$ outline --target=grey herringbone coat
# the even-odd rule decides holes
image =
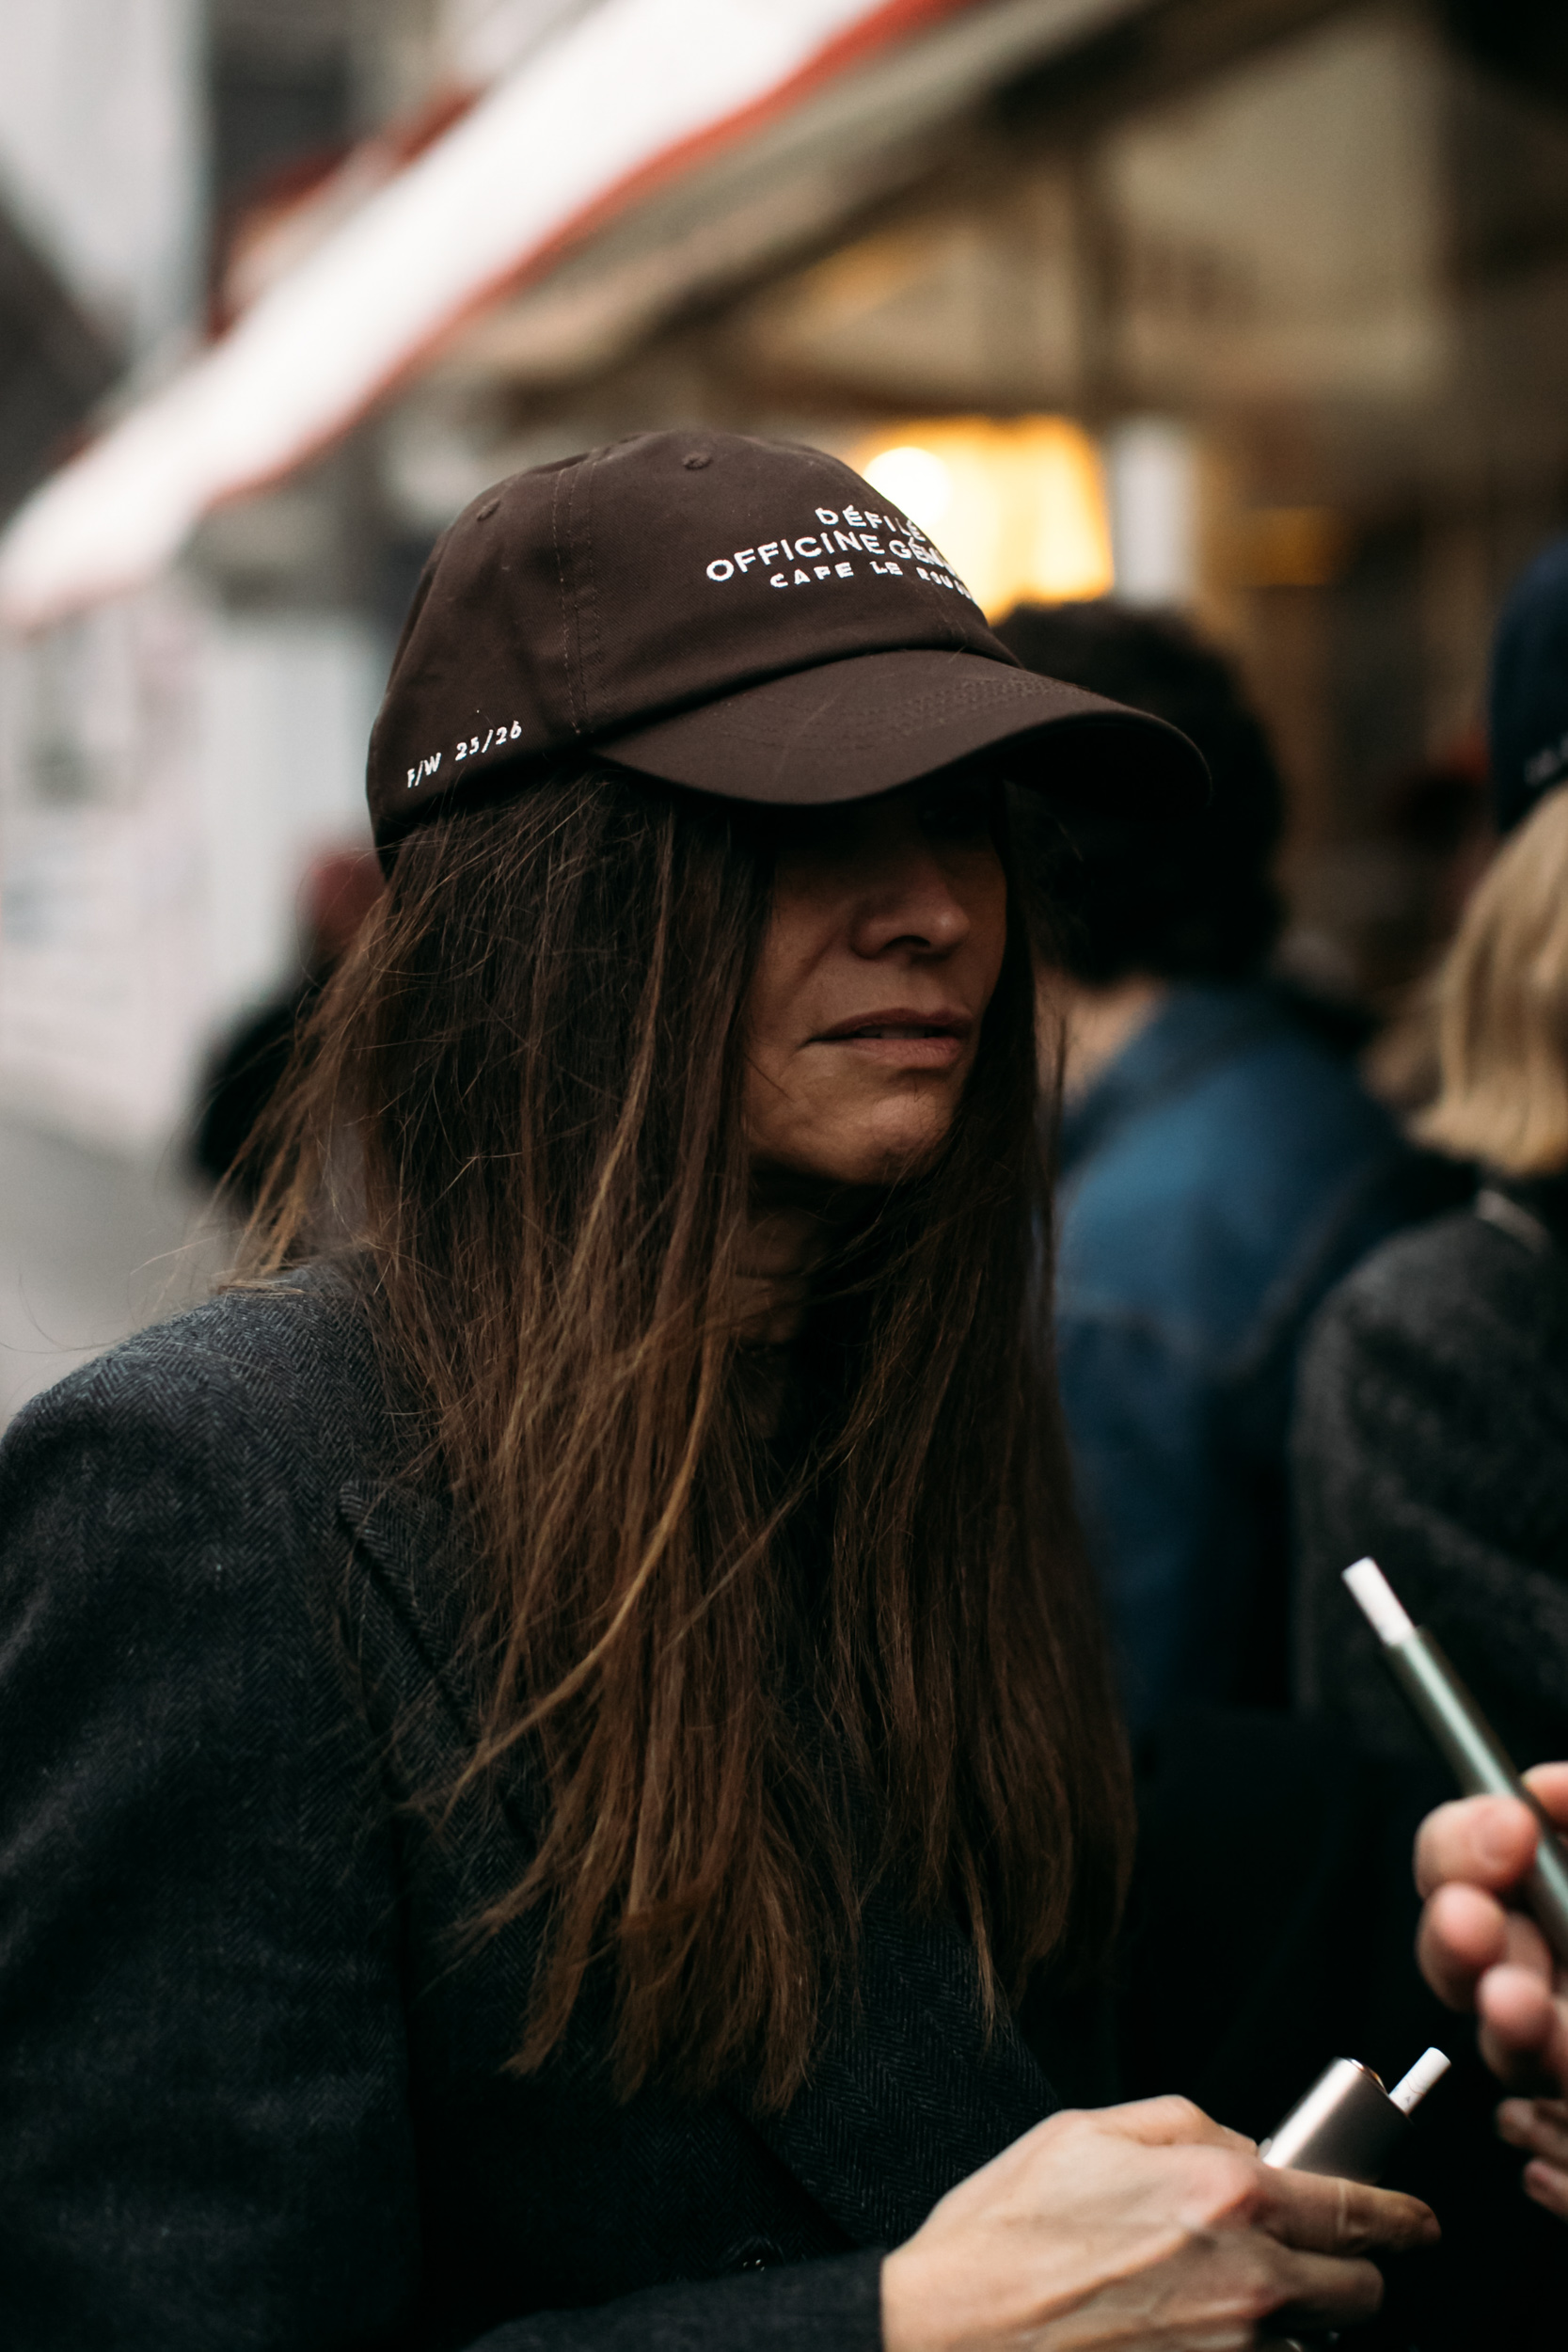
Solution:
[[[754,2113],[742,2082],[728,2098],[687,2106],[656,2090],[618,2106],[606,2083],[604,2010],[590,1995],[551,2064],[528,2081],[506,2073],[531,1972],[532,1930],[520,1924],[471,1951],[452,1932],[521,1873],[529,1839],[527,1795],[475,1801],[438,1836],[403,1801],[460,1756],[471,1711],[447,1605],[450,1512],[388,1476],[393,1436],[364,1315],[341,1279],[315,1272],[289,1290],[232,1294],[119,1348],[25,1409],[0,1448],[0,2335],[8,2352],[321,2352],[486,2344],[487,2352],[874,2352],[880,2249],[911,2231],[946,2188],[1050,2109],[1053,2093],[1014,2028],[983,2042],[967,1950],[956,1933],[879,1917],[869,1934],[862,2007],[832,2026],[809,2088],[782,2118]]]
[[[1377,1557],[1410,1612],[1438,1635],[1521,1763],[1568,1753],[1568,1181],[1488,1179],[1475,1206],[1385,1243],[1329,1297],[1309,1337],[1298,1374],[1294,1460],[1297,1509],[1296,1697],[1303,1709],[1338,1721],[1370,1752],[1425,1757],[1429,1744],[1382,1664],[1377,1642],[1344,1591],[1340,1571],[1366,1552]]]

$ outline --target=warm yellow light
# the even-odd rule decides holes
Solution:
[[[885,435],[863,444],[849,458],[875,487],[931,534],[990,618],[995,618],[1021,600],[1052,602],[1106,595],[1115,581],[1103,476],[1094,444],[1081,427],[1066,418],[1036,417],[1003,422],[983,419],[944,420],[903,427],[895,440]]]
[[[947,514],[952,502],[952,478],[948,468],[937,454],[920,445],[901,444],[881,451],[862,469],[867,480],[905,516],[929,534],[934,533]]]

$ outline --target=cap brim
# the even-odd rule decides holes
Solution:
[[[594,746],[618,763],[658,779],[727,798],[783,804],[828,804],[871,797],[974,755],[1006,749],[1008,779],[1103,814],[1167,819],[1193,814],[1206,803],[1210,787],[1204,761],[1189,740],[1165,722],[1072,686],[972,652],[900,649],[852,656],[779,676],[600,740]]]

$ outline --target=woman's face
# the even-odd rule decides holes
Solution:
[[[916,785],[878,799],[791,816],[779,857],[770,917],[752,989],[746,1117],[754,1169],[850,1184],[884,1183],[929,1159],[946,1136],[977,1050],[980,1025],[1002,967],[1006,924],[1006,877],[990,832],[988,796],[972,783],[947,787]]]

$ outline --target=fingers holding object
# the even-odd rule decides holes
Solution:
[[[1288,2342],[1300,2333],[1316,2337],[1325,2329],[1356,2327],[1374,2317],[1381,2305],[1385,2287],[1381,2274],[1370,2261],[1300,2251],[1283,2252],[1273,2283],[1275,2296],[1283,2293],[1284,2301],[1275,2300],[1265,2317],[1269,2328]]]
[[[1417,1958],[1424,1978],[1449,2008],[1464,2010],[1472,2007],[1477,1985],[1485,1972],[1505,1961],[1509,1947],[1509,1915],[1494,1896],[1468,1883],[1439,1883],[1425,1904],[1418,1931]]]
[[[1561,2002],[1553,1999],[1544,1958],[1523,1934],[1513,1933],[1503,1963],[1487,1970],[1477,1985],[1474,2000],[1481,2025],[1480,2040],[1483,2059],[1504,2081],[1527,2078],[1531,2072],[1544,2070],[1558,2085],[1568,2088],[1568,2015]]]
[[[1506,2100],[1497,2112],[1499,2137],[1530,2155],[1522,2176],[1524,2187],[1532,2200],[1560,2217],[1568,2221],[1568,2106],[1560,2100]]]
[[[1509,2143],[1568,2172],[1568,2105],[1560,2100],[1517,2098],[1505,2101],[1497,2108],[1497,2122],[1499,2137]]]
[[[1192,2333],[1172,2330],[1170,2340],[1185,2343],[1235,2342],[1217,2323],[1245,2319],[1269,2341],[1356,2326],[1370,2318],[1380,2307],[1384,2283],[1375,2264],[1360,2255],[1325,2253],[1292,2244],[1260,2229],[1196,2231],[1178,2262],[1178,2277],[1164,2282],[1157,2311],[1167,2325],[1179,2307]],[[1148,2329],[1094,2339],[1108,2343],[1167,2341],[1164,2329]],[[1138,2305],[1146,2322],[1157,2310],[1145,2296]],[[1209,2325],[1200,2330],[1192,2325],[1201,2317]]]
[[[1453,1881],[1500,1893],[1516,1884],[1528,1870],[1535,1851],[1539,1825],[1528,1807],[1513,1798],[1491,1796],[1453,1801],[1438,1807],[1423,1820],[1416,1841],[1415,1868],[1418,1888],[1424,1898]],[[1562,1768],[1541,1768],[1555,1772]]]
[[[1186,2099],[1166,2096],[1100,2111],[1095,2122],[1149,2147],[1179,2146],[1194,2150],[1186,2174],[1189,2207],[1208,2223],[1243,2220],[1289,2249],[1324,2258],[1358,2257],[1373,2249],[1402,2250],[1434,2243],[1441,2233],[1435,2216],[1421,2201],[1401,2192],[1262,2164],[1251,2140],[1217,2123]]]
[[[1536,2158],[1525,2166],[1521,2183],[1530,2199],[1561,2219],[1568,2220],[1568,2173]]]
[[[1328,2257],[1357,2257],[1371,2250],[1402,2251],[1434,2244],[1442,2233],[1434,2213],[1418,2198],[1338,2178],[1259,2166],[1265,2185],[1260,2193],[1259,2225],[1272,2235],[1304,2253]]]

